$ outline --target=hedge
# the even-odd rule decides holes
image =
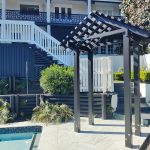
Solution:
[[[141,82],[150,83],[150,71],[141,70],[140,73],[140,78]]]
[[[140,81],[146,83],[150,83],[150,71],[145,70],[141,70],[140,73]],[[114,75],[114,80],[119,81],[123,81],[124,79],[124,72],[115,72]],[[134,79],[134,72],[131,72],[131,81],[135,80]]]

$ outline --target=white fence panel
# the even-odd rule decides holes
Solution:
[[[108,91],[113,92],[114,90],[113,78],[112,65],[110,58],[105,57],[103,58],[94,57],[93,62],[93,91],[96,92],[106,92]],[[88,59],[86,58],[80,58],[80,91],[83,92],[88,92]]]

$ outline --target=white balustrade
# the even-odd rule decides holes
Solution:
[[[55,59],[59,61],[65,65],[70,66],[74,64],[72,64],[73,60],[73,56],[71,52],[67,49],[68,50],[62,49],[64,48],[60,46],[60,42],[54,38],[46,32],[39,27],[34,24],[34,22],[26,21],[14,21],[8,20],[2,21],[1,19],[0,24],[0,42],[22,42],[27,43],[34,44],[38,47],[45,51]]]
[[[113,92],[114,90],[113,77],[112,64],[110,58],[106,57],[101,58],[97,57],[94,57],[93,62],[93,91],[96,92],[108,92],[106,91]],[[88,59],[86,58],[80,58],[80,91],[83,92],[88,92]]]

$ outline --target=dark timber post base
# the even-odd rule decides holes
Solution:
[[[40,104],[40,98],[38,94],[36,94],[36,106],[39,106]]]
[[[15,111],[17,115],[18,118],[19,114],[19,95],[16,95],[15,98]]]
[[[74,131],[76,132],[80,132],[80,77],[79,70],[80,72],[79,61],[79,51],[76,47],[76,50],[74,52],[74,118],[75,116],[74,121]]]
[[[140,66],[139,47],[137,43],[135,41],[134,44],[134,48],[133,52],[134,62],[134,96],[135,112],[135,135],[140,136],[141,134],[141,117],[140,102],[140,80],[139,76]]]
[[[11,95],[10,98],[10,103],[11,111],[14,112],[15,112],[15,107],[14,100],[14,96]]]
[[[125,115],[125,146],[129,148],[133,147],[132,146],[132,116],[131,99],[131,90],[129,89],[131,89],[130,85],[131,87],[131,81],[130,77],[131,71],[131,66],[130,49],[130,45],[129,47],[130,41],[128,35],[123,35],[123,47],[124,63],[124,99]]]
[[[102,119],[104,119],[105,121],[106,117],[106,100],[105,93],[102,93],[101,97],[102,99],[101,107],[102,115]]]
[[[89,90],[88,97],[88,106],[89,108],[88,107],[89,111],[89,125],[94,125],[94,120],[93,105],[93,53],[94,52],[90,51],[88,53],[88,92]]]

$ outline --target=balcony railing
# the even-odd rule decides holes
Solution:
[[[39,14],[32,14],[34,15],[30,14],[20,13],[20,11],[18,10],[6,10],[6,19],[9,20],[17,20],[34,21],[40,23],[44,23],[48,22],[46,20],[46,12],[39,12]],[[87,15],[81,14],[73,14],[69,15],[65,14],[66,15],[51,13],[51,23],[53,24],[57,23],[58,24],[78,24],[81,20],[82,22],[83,18]],[[0,19],[2,16],[2,12],[0,9]]]

